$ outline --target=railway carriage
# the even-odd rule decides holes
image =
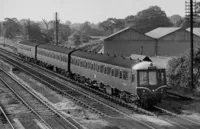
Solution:
[[[59,47],[54,45],[47,44],[49,45],[44,44],[40,44],[38,47],[37,59],[41,65],[42,64],[44,66],[49,67],[53,68],[51,69],[53,70],[61,72],[63,71],[67,71],[68,65],[68,53],[72,50],[63,47]]]
[[[131,71],[131,69],[132,65],[139,61],[138,60],[134,60],[126,59],[123,57],[118,57],[107,55],[99,54],[88,52],[77,51],[73,53],[72,54],[72,63],[71,70],[75,73],[89,79],[94,80],[104,85],[105,86],[102,86],[103,90],[110,94],[117,94],[119,97],[124,98],[127,100],[134,100],[137,98],[135,84],[134,86],[135,78],[135,71]]]
[[[166,77],[164,68],[152,62],[148,59],[147,61],[142,61],[140,60],[113,56],[105,54],[99,54],[90,52],[86,52],[78,50],[74,50],[63,47],[47,44],[35,43],[31,44],[31,42],[24,41],[19,43],[18,50],[19,54],[27,58],[35,58],[35,59],[39,65],[49,68],[67,76],[72,75],[70,77],[80,82],[87,84],[92,87],[96,88],[111,95],[117,96],[123,99],[128,102],[139,100],[142,105],[152,105],[156,104],[161,101],[166,89]],[[25,47],[27,49],[21,49]]]
[[[24,41],[18,42],[17,47],[18,55],[24,58],[28,58],[26,59],[29,60],[29,61],[35,59],[36,53],[36,49],[35,49],[38,44],[41,44],[38,42],[33,40],[29,41],[31,40],[26,40]]]

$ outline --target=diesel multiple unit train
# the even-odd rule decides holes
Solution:
[[[107,93],[118,97],[128,102],[132,102],[134,101],[139,102],[144,105],[155,104],[161,101],[164,94],[166,90],[166,75],[164,67],[150,61],[146,61],[118,56],[105,54],[98,54],[98,53],[82,51],[78,49],[77,50],[59,46],[53,45],[32,40],[28,40],[24,41],[18,42],[17,47],[18,55],[24,59],[28,61],[34,62],[39,65],[55,71],[72,78],[82,83],[88,84],[90,86]]]

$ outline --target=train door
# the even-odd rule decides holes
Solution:
[[[131,71],[131,83],[132,87],[133,95],[137,95],[137,84],[136,86],[137,82],[137,78],[136,80],[137,76],[137,73],[135,71]]]

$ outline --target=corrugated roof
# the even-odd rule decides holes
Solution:
[[[129,27],[127,27],[123,29],[112,34],[105,38],[103,39],[105,40],[116,35],[129,29],[131,28]]]
[[[196,36],[200,36],[200,28],[193,28],[193,34],[198,35]],[[186,29],[189,33],[190,31],[190,27]]]
[[[158,39],[163,37],[180,29],[182,28],[179,27],[159,27],[151,31],[146,33],[146,35],[150,36],[150,37]]]
[[[123,32],[128,30],[132,30],[142,35],[143,35],[152,39],[153,38],[145,34],[138,31],[131,27],[127,27],[123,29],[112,34],[105,38],[104,37],[104,41],[110,38]]]

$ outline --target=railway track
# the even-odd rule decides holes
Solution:
[[[1,129],[15,129],[14,126],[11,121],[7,115],[7,114],[3,107],[1,105],[0,107],[0,125]]]
[[[189,129],[189,127],[185,126],[183,126],[177,123],[178,122],[180,123],[180,120],[176,119],[176,114],[169,112],[166,110],[162,109],[158,107],[154,107],[158,109],[158,110],[162,110],[160,111],[167,113],[165,114],[162,113],[162,115],[163,116],[168,116],[165,118],[163,117],[162,118],[160,114],[157,114],[153,113],[150,111],[148,111],[152,113],[151,114],[155,115],[161,118],[162,119],[164,119],[169,122],[172,123],[178,127],[181,128],[185,129]],[[72,90],[63,90],[65,91],[58,90],[61,88],[62,90],[62,88],[66,89],[63,87],[67,87],[65,86],[59,87],[57,84],[57,82],[55,82],[51,80],[50,83],[54,84],[56,83],[56,86],[60,88],[58,89],[59,88],[54,87],[53,89],[55,89],[61,93],[64,94],[72,93],[71,95],[79,96],[80,98],[80,96],[73,92],[70,91]],[[94,111],[97,110],[97,111],[95,112],[97,112],[104,116],[112,117],[116,117],[116,116],[120,117],[120,115],[124,114],[125,113],[120,113],[119,116],[117,115],[119,114],[115,114],[115,116],[112,116],[112,114],[111,112],[108,113],[111,113],[111,114],[107,114],[106,112],[102,112],[101,109],[99,112],[99,109],[95,109],[97,108],[95,106]],[[191,123],[187,125],[191,125],[192,122],[194,124],[195,123],[195,125],[199,123],[196,122],[194,122],[187,120],[187,122]],[[148,124],[147,127],[149,126],[149,128],[155,128],[150,126]],[[39,75],[39,77],[40,79],[42,75]],[[45,78],[50,80],[52,78]],[[44,83],[48,85],[48,83],[45,83],[44,81]],[[54,73],[52,72],[52,74],[56,74]],[[117,100],[115,101],[119,101],[121,100]],[[51,73],[50,70],[49,72]],[[32,76],[32,71],[31,74]],[[86,106],[87,108],[87,103]],[[110,98],[109,96],[108,98]],[[175,122],[176,120],[177,122]],[[193,124],[192,126],[194,126]],[[29,73],[30,75],[30,72]],[[59,76],[60,78],[60,75]],[[122,104],[123,106],[123,103]]]
[[[72,119],[67,117],[65,117],[55,110],[45,102],[43,101],[38,97],[31,91],[25,86],[23,85],[17,80],[1,69],[0,70],[0,81],[4,83],[16,96],[20,101],[22,101],[25,106],[33,113],[45,124],[47,128],[52,129],[57,129],[55,128],[64,129],[78,129],[83,128],[81,125]]]

